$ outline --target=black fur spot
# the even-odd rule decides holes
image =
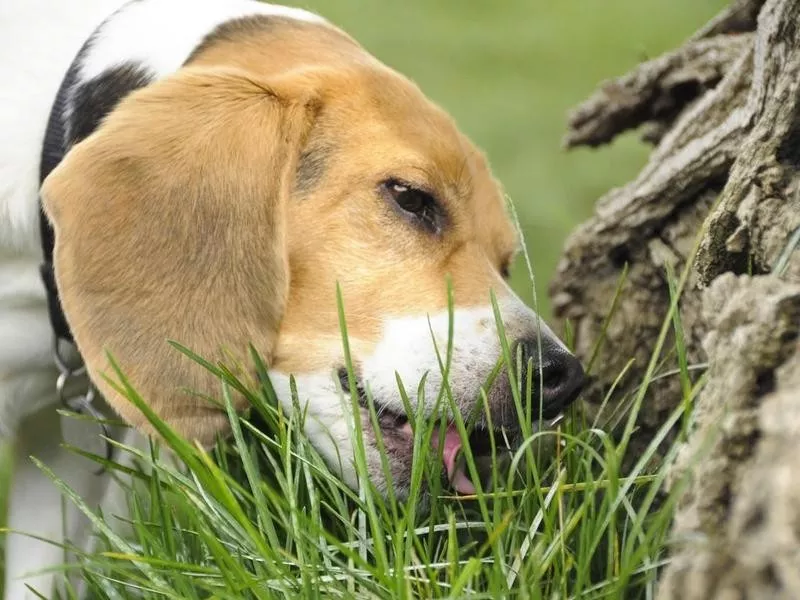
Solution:
[[[77,143],[92,133],[97,127],[105,116],[109,114],[123,98],[135,90],[144,87],[153,81],[155,75],[147,69],[134,63],[125,63],[106,71],[94,78],[75,87],[71,95],[69,119],[67,126],[67,146]]]

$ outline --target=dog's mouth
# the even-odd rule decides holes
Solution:
[[[467,443],[479,475],[483,481],[490,475],[495,461],[507,457],[518,444],[521,436],[520,431],[511,431],[505,427],[491,430],[477,422],[471,427],[467,426]],[[444,473],[451,488],[461,495],[474,495],[477,489],[469,474],[464,454],[464,445],[455,423],[449,422],[444,430],[437,424],[432,432],[431,443],[433,450],[441,449]],[[414,434],[407,415],[395,411],[372,399],[384,443],[388,449],[401,447],[407,450],[410,456]],[[357,379],[356,388],[359,404],[364,411],[369,412],[369,402],[362,384]],[[340,369],[338,374],[343,392],[350,395],[351,391],[346,370]],[[544,423],[544,427],[554,427],[564,416],[560,415]]]

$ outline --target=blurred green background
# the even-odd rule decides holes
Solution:
[[[454,116],[463,131],[487,152],[494,170],[517,207],[534,268],[540,313],[547,319],[550,313],[546,290],[569,230],[592,214],[593,202],[607,191],[630,180],[646,160],[647,149],[633,134],[600,151],[580,150],[567,153],[559,148],[568,109],[585,99],[601,80],[627,72],[639,62],[673,48],[728,3],[724,0],[302,0],[289,3],[319,12],[349,32],[377,57],[415,80],[429,96]],[[526,301],[533,303],[533,294],[523,260],[518,260],[513,272],[513,285]]]

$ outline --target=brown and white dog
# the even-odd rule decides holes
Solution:
[[[307,11],[242,0],[83,0],[79,3],[30,0],[0,6],[0,305],[0,430],[18,446],[8,526],[60,542],[88,545],[89,527],[72,508],[63,510],[57,490],[27,458],[37,455],[94,507],[108,502],[113,488],[85,460],[61,448],[65,425],[59,416],[45,288],[40,277],[40,205],[55,231],[54,269],[61,303],[79,352],[108,404],[139,432],[150,433],[144,418],[103,380],[110,351],[145,400],[180,433],[208,444],[227,429],[226,415],[186,389],[218,397],[219,382],[168,344],[173,339],[207,358],[238,361],[246,371],[249,343],[265,357],[280,400],[290,406],[289,374],[296,378],[299,399],[308,411],[306,434],[347,483],[356,486],[347,411],[342,408],[340,375],[344,362],[335,288],[341,286],[359,389],[369,389],[380,413],[392,479],[385,482],[366,411],[362,411],[370,472],[380,490],[391,484],[401,497],[407,489],[412,451],[395,376],[400,375],[414,407],[424,396],[429,417],[442,382],[434,337],[442,350],[448,337],[447,278],[451,282],[455,304],[451,389],[466,417],[502,353],[489,294],[496,293],[507,336],[532,359],[544,417],[556,416],[575,399],[584,375],[578,362],[503,280],[519,244],[501,192],[482,154],[410,80],[378,61],[343,31]],[[6,599],[28,599],[27,583],[51,598],[56,586],[54,575],[26,575],[63,562],[61,549],[28,537],[11,534],[7,541]],[[57,94],[64,107],[54,113],[66,154],[39,189],[39,169],[48,118]],[[519,429],[507,377],[500,376],[487,392],[494,426]],[[469,492],[472,484],[452,462],[445,464],[454,488]],[[82,436],[98,436],[90,425]]]

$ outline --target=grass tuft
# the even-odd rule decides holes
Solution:
[[[665,565],[669,528],[681,481],[664,493],[665,476],[678,446],[653,470],[657,450],[672,428],[686,420],[703,381],[692,382],[675,309],[681,285],[670,284],[675,296],[658,343],[663,344],[670,326],[674,332],[676,364],[685,398],[629,471],[623,472],[624,453],[634,429],[638,395],[619,440],[594,426],[586,427],[581,414],[570,414],[552,432],[529,426],[506,471],[496,466],[474,496],[454,497],[442,484],[441,454],[430,441],[441,421],[425,418],[411,403],[402,381],[397,381],[414,429],[414,458],[408,495],[380,492],[370,479],[363,429],[378,422],[375,406],[367,389],[369,422],[349,419],[355,447],[352,461],[361,485],[358,493],[344,485],[302,432],[307,416],[300,397],[295,395],[292,411],[282,409],[262,360],[253,352],[257,383],[240,381],[231,369],[209,363],[185,349],[179,350],[216,374],[220,382],[219,404],[229,413],[232,435],[210,451],[180,437],[148,407],[113,360],[112,384],[144,414],[164,441],[145,450],[116,444],[117,458],[110,463],[98,455],[91,458],[117,473],[133,476],[128,490],[130,515],[125,536],[118,533],[120,518],[93,512],[62,482],[52,477],[64,494],[92,519],[100,538],[99,551],[81,556],[76,568],[95,599],[382,598],[653,598],[658,570]],[[341,394],[343,414],[360,414],[344,310],[339,293],[339,314],[351,394]],[[538,408],[530,381],[514,399],[522,422],[534,423]],[[495,301],[503,352],[512,380],[519,371],[502,329]],[[447,383],[453,344],[439,349],[439,366]],[[245,415],[233,410],[232,392],[243,394],[251,407]],[[438,398],[441,408],[457,406],[446,382]],[[456,428],[465,440],[472,426],[454,410]],[[660,375],[654,358],[638,393]],[[476,481],[477,463],[465,443],[465,463]],[[380,429],[375,443],[382,447]],[[453,327],[452,294],[450,332]]]

